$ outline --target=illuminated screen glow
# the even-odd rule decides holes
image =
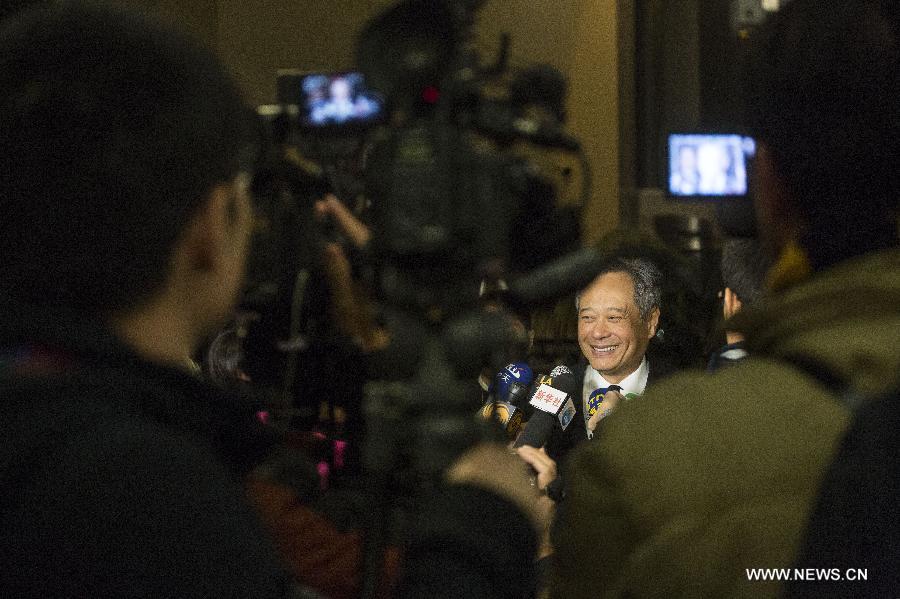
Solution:
[[[670,195],[687,197],[694,196],[717,197],[744,196],[748,191],[748,161],[755,153],[755,143],[752,138],[735,134],[670,134],[668,145],[668,191]]]
[[[380,97],[366,88],[362,73],[315,74],[304,76],[301,80],[303,118],[306,125],[317,126],[326,126],[365,122],[377,119],[381,115],[383,102]]]

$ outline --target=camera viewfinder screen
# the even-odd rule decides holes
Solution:
[[[752,138],[735,134],[670,134],[668,144],[668,191],[671,196],[733,197],[746,195],[748,191],[748,161],[755,153],[755,143]]]
[[[313,127],[352,124],[360,124],[376,120],[381,116],[383,102],[379,96],[366,88],[362,73],[307,74],[301,80],[303,123]]]

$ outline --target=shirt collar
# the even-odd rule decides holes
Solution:
[[[622,388],[623,396],[635,395],[639,396],[643,394],[646,386],[649,374],[649,365],[646,356],[644,356],[638,368],[617,384]],[[588,365],[586,369],[585,380],[585,388],[591,387],[587,392],[588,394],[599,388],[608,388],[612,383],[608,382],[600,373]]]

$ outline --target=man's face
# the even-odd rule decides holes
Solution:
[[[655,334],[660,310],[654,309],[647,322],[643,322],[634,299],[634,287],[630,276],[623,272],[611,272],[598,277],[581,293],[579,305],[578,337],[580,349],[593,368],[600,372],[609,383],[618,383],[639,367],[651,338]]]
[[[239,295],[243,281],[252,225],[252,211],[249,188],[249,175],[242,173],[235,177],[228,186],[231,205],[228,209],[224,224],[224,234],[221,279],[218,284],[222,294],[223,304],[221,312],[225,315],[229,315]]]

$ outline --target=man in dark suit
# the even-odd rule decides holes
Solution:
[[[578,341],[584,360],[575,370],[576,377],[582,384],[579,401],[575,401],[576,414],[568,428],[555,430],[546,446],[548,454],[561,463],[573,447],[592,437],[601,420],[623,400],[627,401],[643,394],[648,382],[669,373],[670,367],[655,359],[652,367],[646,355],[650,341],[656,336],[659,323],[662,273],[652,262],[643,258],[612,258],[593,281],[575,297],[578,322]]]

